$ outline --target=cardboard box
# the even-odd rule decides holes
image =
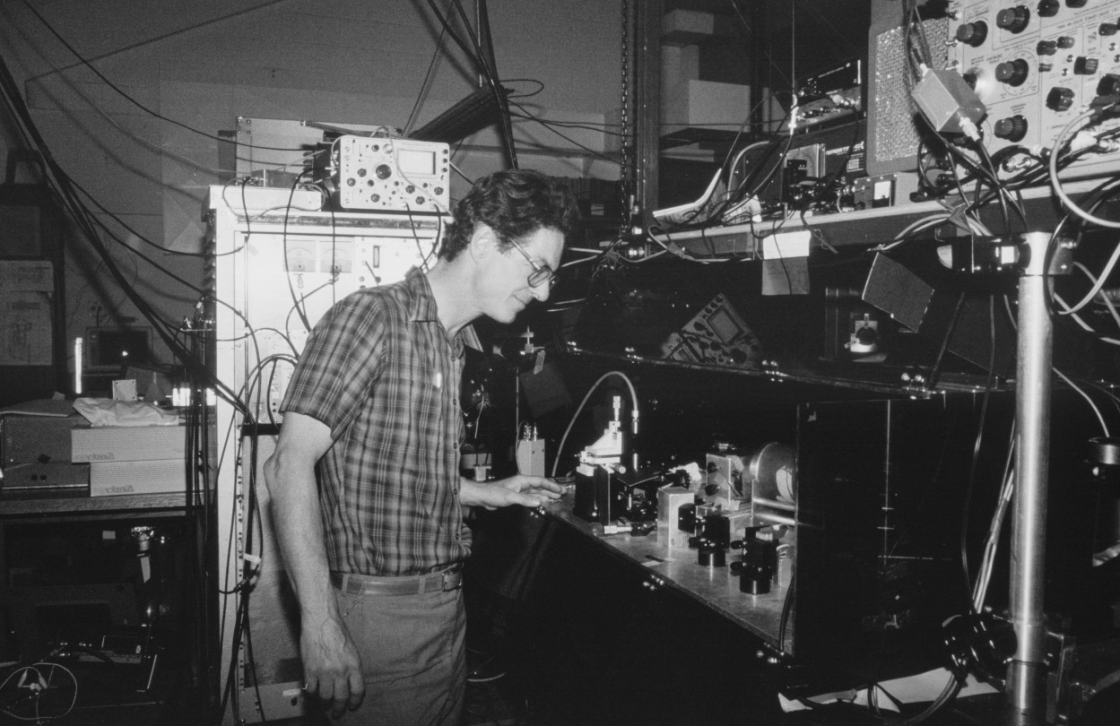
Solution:
[[[90,497],[123,495],[186,492],[185,465],[183,459],[167,460],[98,462],[90,464]]]
[[[15,464],[48,463],[68,464],[71,460],[71,430],[79,425],[85,424],[85,419],[77,415],[63,417],[9,415],[0,417],[0,455],[0,463],[5,467]]]
[[[71,460],[76,463],[87,463],[132,461],[183,460],[185,455],[186,426],[171,426],[117,427],[75,427],[71,433]]]

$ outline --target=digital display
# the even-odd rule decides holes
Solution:
[[[407,150],[398,150],[397,161],[399,170],[405,175],[412,174],[434,176],[436,169],[436,153],[429,151]]]
[[[710,316],[707,320],[708,325],[723,343],[729,343],[739,336],[743,332],[727,310],[723,309],[719,309]]]

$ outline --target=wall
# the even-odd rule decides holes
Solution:
[[[142,294],[170,321],[189,315],[199,293],[159,272],[137,256],[143,253],[193,286],[202,283],[202,208],[208,186],[218,182],[219,132],[235,129],[238,117],[318,120],[341,124],[406,126],[431,63],[433,71],[413,125],[419,127],[475,88],[475,75],[449,38],[433,63],[441,28],[426,2],[413,0],[246,0],[233,4],[219,0],[183,0],[158,3],[142,0],[30,0],[0,3],[0,52],[17,80],[52,153],[68,174],[129,229],[103,214],[101,218],[125,240],[113,254]],[[505,85],[525,94],[537,89],[531,78],[545,84],[538,94],[517,100],[527,111],[550,119],[597,125],[619,104],[620,6],[596,0],[491,0],[489,9],[498,69]],[[68,248],[66,313],[68,340],[93,325],[143,323],[86,244],[76,238]],[[516,121],[521,165],[560,175],[617,178],[617,170],[536,123]],[[452,159],[470,178],[502,167],[494,132],[484,131],[464,142]],[[10,116],[0,113],[0,155],[23,143]],[[602,131],[562,128],[561,132],[598,151],[604,148]],[[35,16],[36,12],[105,79],[86,66]],[[473,22],[474,2],[463,2]],[[114,92],[106,79],[130,97]],[[453,196],[466,182],[455,182]]]

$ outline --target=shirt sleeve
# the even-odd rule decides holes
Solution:
[[[327,425],[331,430],[332,438],[337,439],[349,424],[380,374],[383,357],[381,353],[386,337],[383,320],[383,310],[376,297],[359,293],[345,298],[332,307],[316,325],[305,349],[299,358],[281,406],[281,412],[295,412],[313,417]]]

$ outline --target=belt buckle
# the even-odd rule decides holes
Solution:
[[[457,589],[460,586],[461,582],[457,577],[460,571],[459,567],[452,567],[442,573],[441,582],[441,588],[444,592]]]

